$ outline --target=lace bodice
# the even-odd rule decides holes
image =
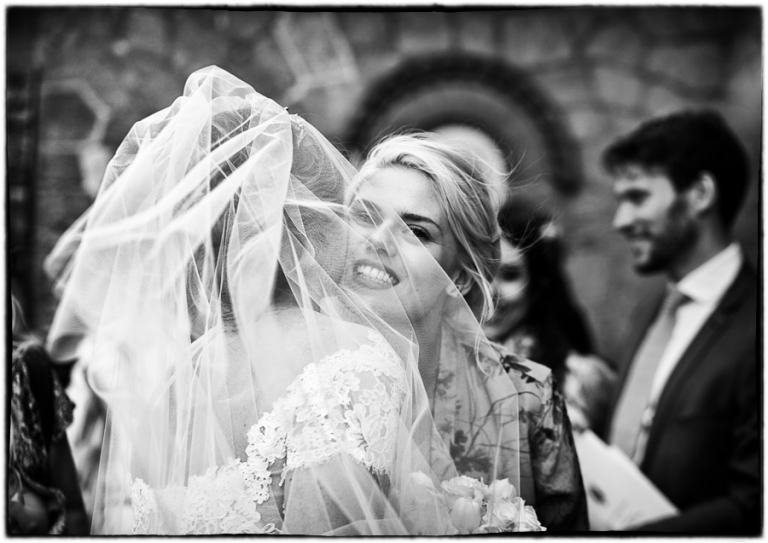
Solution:
[[[340,350],[316,363],[309,363],[270,410],[249,431],[245,462],[232,457],[224,466],[212,466],[204,474],[190,477],[187,486],[151,488],[139,477],[132,484],[133,533],[138,534],[196,534],[275,533],[280,531],[280,522],[269,522],[265,511],[275,507],[270,488],[275,467],[281,475],[279,485],[283,485],[288,472],[324,462],[340,454],[347,454],[374,474],[387,474],[394,456],[395,436],[400,409],[405,393],[405,373],[397,356],[379,334],[372,331],[368,334],[369,342],[354,350]]]

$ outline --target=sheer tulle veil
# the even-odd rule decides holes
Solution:
[[[169,107],[137,123],[115,153],[93,205],[63,236],[45,263],[61,298],[47,343],[55,356],[70,357],[71,340],[88,339],[89,383],[109,407],[93,533],[131,533],[139,524],[154,533],[205,533],[212,528],[207,516],[218,514],[218,530],[233,533],[249,530],[328,534],[450,534],[447,512],[438,495],[423,491],[425,474],[435,485],[460,473],[490,481],[505,478],[519,486],[517,395],[469,307],[436,261],[428,273],[430,289],[409,290],[375,275],[376,258],[351,211],[360,177],[346,159],[313,127],[222,69],[210,67],[191,74],[182,95]],[[437,391],[431,401],[419,374],[420,339],[425,333],[438,334],[440,347]],[[197,499],[191,489],[201,485],[229,498],[247,479],[252,500],[245,504],[231,499],[236,516]],[[440,329],[421,331],[407,308],[416,301],[441,310]],[[291,428],[282,453],[271,440],[272,422],[289,411]],[[388,227],[391,244],[417,246],[419,242],[403,224]],[[417,276],[408,262],[401,262],[400,277]],[[360,279],[362,261],[369,263],[367,283]],[[251,527],[236,524],[250,515]],[[251,462],[257,448],[262,464]]]

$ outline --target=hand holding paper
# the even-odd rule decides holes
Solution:
[[[590,525],[592,530],[627,530],[634,526],[669,516],[675,515],[679,512],[660,491],[643,475],[635,464],[618,448],[607,445],[588,429],[574,436],[588,499]]]

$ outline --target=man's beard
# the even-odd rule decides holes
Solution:
[[[650,249],[648,257],[645,261],[635,262],[635,270],[642,275],[657,273],[665,270],[694,244],[699,234],[694,221],[687,212],[686,202],[679,198],[670,208],[667,222],[663,231],[650,237],[653,243]]]

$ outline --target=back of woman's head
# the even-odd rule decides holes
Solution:
[[[284,227],[281,251],[281,264],[292,272],[294,276],[301,270],[305,289],[320,288],[326,277],[335,282],[340,279],[344,265],[345,237],[341,218],[345,192],[349,180],[354,177],[354,170],[315,128],[296,115],[291,115],[292,146],[291,181],[283,211]],[[295,303],[292,285],[297,287],[296,281],[289,279],[282,267],[278,265],[275,281],[275,303]],[[303,261],[300,267],[297,259]]]
[[[394,136],[381,141],[370,153],[360,172],[362,177],[366,177],[374,171],[390,167],[401,167],[421,173],[429,179],[457,243],[460,266],[471,286],[465,298],[471,309],[482,322],[493,313],[493,294],[491,284],[498,265],[500,253],[499,230],[496,220],[496,204],[493,198],[491,184],[487,178],[485,164],[469,150],[443,141],[434,133],[415,133]]]
[[[297,265],[296,258],[305,253],[320,263],[313,268],[333,268],[333,260],[327,256],[337,250],[339,236],[335,227],[343,200],[347,179],[352,177],[352,169],[312,126],[296,115],[291,115],[288,120],[290,131],[290,145],[277,146],[275,157],[290,159],[290,180],[283,202],[283,232],[281,246],[281,263],[293,270]],[[210,137],[210,150],[216,149],[262,122],[262,112],[244,106],[240,108],[218,113],[212,118],[210,136],[203,134],[202,147],[208,143],[205,138]],[[234,193],[230,203],[214,224],[211,233],[211,246],[220,271],[226,270],[227,251],[242,196],[242,189]],[[275,137],[268,133],[248,141],[247,145],[239,146],[220,163],[210,178],[210,190],[213,190],[239,168],[245,167],[252,154],[261,152]],[[237,328],[227,273],[219,277],[220,284],[215,290],[220,295],[223,321],[231,331]],[[272,294],[281,296],[282,301],[292,299],[289,282],[283,270],[278,265]],[[236,230],[240,236],[257,235],[261,232],[255,224],[247,229],[241,223]],[[336,269],[326,269],[331,277],[337,274]],[[250,189],[249,197],[254,198],[254,192]],[[253,183],[261,183],[260,179],[254,178]]]

